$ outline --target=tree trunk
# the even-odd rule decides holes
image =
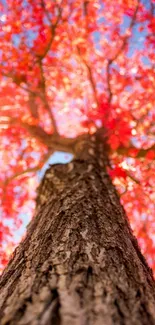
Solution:
[[[155,285],[151,271],[141,253],[129,226],[125,213],[120,203],[114,187],[106,171],[105,165],[107,161],[105,154],[105,148],[98,137],[92,136],[91,141],[84,146],[80,144],[80,157],[66,165],[53,165],[46,173],[40,187],[37,201],[38,205],[36,214],[28,227],[26,237],[16,250],[9,264],[1,277],[0,286],[0,297],[1,325],[111,325],[115,324],[122,325],[155,325]]]

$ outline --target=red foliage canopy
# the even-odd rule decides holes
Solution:
[[[55,150],[70,152],[69,145],[73,138],[85,132],[95,132],[96,128],[104,126],[110,147],[111,167],[109,171],[114,183],[117,187],[135,233],[138,238],[143,252],[147,257],[151,266],[155,269],[155,220],[153,214],[153,188],[155,167],[153,161],[155,156],[154,133],[155,129],[153,122],[155,115],[155,0],[131,0],[54,0],[7,0],[0,4],[0,121],[0,152],[1,162],[0,185],[1,214],[0,221],[0,250],[1,266],[7,263],[8,254],[16,244],[15,230],[21,227],[22,219],[30,218],[34,209],[35,190],[38,183],[37,173]]]

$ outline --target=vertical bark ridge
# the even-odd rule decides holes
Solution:
[[[16,250],[0,281],[0,299],[1,325],[92,325],[155,325],[155,286],[151,271],[140,251],[137,242],[132,233],[116,192],[103,165],[103,158],[104,152],[100,146],[100,150],[96,149],[83,154],[78,158],[66,165],[53,165],[46,173],[38,192],[38,206],[36,214],[29,226],[24,240]]]

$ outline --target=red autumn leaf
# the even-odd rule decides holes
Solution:
[[[119,140],[118,136],[117,136],[114,134],[110,136],[109,141],[108,141],[112,149],[114,150],[118,148],[120,144],[120,140]]]
[[[146,158],[152,160],[154,160],[155,158],[155,151],[153,150],[149,150],[146,155]]]
[[[118,177],[122,177],[120,178],[126,179],[127,175],[126,171],[122,168],[118,166],[113,169],[109,171],[111,177],[113,178]]]

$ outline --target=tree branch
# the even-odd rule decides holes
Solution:
[[[90,83],[92,87],[93,92],[95,101],[97,105],[98,108],[99,105],[97,94],[97,91],[95,83],[93,77],[92,71],[90,67],[86,61],[84,59],[83,61],[87,69]]]
[[[2,200],[2,204],[4,203],[6,195],[7,189],[7,187],[11,181],[18,178],[19,177],[24,175],[25,174],[30,173],[34,173],[40,170],[41,168],[40,163],[39,165],[34,167],[30,167],[25,170],[18,172],[14,174],[10,177],[6,179],[5,180],[4,182],[0,182],[0,187],[3,188],[3,192],[1,202]],[[41,160],[42,165],[46,163],[46,162],[49,158],[53,152],[52,150],[49,150],[47,154],[45,154],[42,161]]]
[[[74,155],[76,155],[76,149],[75,149],[79,141],[81,141],[85,140],[88,136],[88,134],[84,134],[80,135],[75,138],[70,138],[64,137],[58,134],[48,134],[44,129],[39,126],[31,125],[16,118],[11,118],[7,116],[2,116],[8,120],[0,122],[0,124],[5,125],[9,125],[13,124],[15,125],[19,125],[26,129],[31,136],[36,138],[50,150],[57,151],[61,151],[70,153]],[[122,146],[121,146],[117,149],[117,153],[120,155],[127,156],[133,156],[129,155],[129,150],[135,149],[139,151],[138,152],[135,158],[144,158],[146,155],[150,150],[155,151],[155,144],[150,147],[146,149],[139,149],[132,145],[131,144],[129,148]],[[98,129],[98,133],[100,129]],[[109,150],[110,152],[110,147]]]
[[[129,156],[131,157],[133,156],[129,154],[129,150],[133,150],[131,149],[136,150],[134,149],[138,150],[136,157],[132,157],[135,158],[145,158],[147,154],[150,150],[155,152],[155,145],[152,145],[152,146],[146,149],[140,149],[133,146],[130,146],[129,148],[121,146],[116,150],[119,155],[121,155],[129,157]]]
[[[108,88],[107,86],[108,90],[108,102],[110,105],[112,98],[113,94],[111,89],[110,78],[110,68],[113,61],[112,60],[108,60],[107,69],[106,67],[107,82]]]
[[[130,172],[126,171],[127,176],[133,181],[137,184],[140,185],[141,183],[137,178],[132,175],[131,174]]]
[[[86,61],[81,55],[81,52],[79,46],[77,46],[77,48],[78,54],[80,58],[84,64],[87,69],[88,74],[90,83],[93,91],[95,101],[97,105],[98,108],[99,105],[97,93],[97,91],[93,76],[92,71],[90,66]],[[85,0],[87,1],[84,1],[83,6],[83,11],[85,20],[86,20],[88,13],[88,9],[89,1]],[[88,27],[86,23],[87,28],[88,30]]]
[[[51,20],[48,12],[46,8],[46,6],[44,2],[44,0],[41,0],[41,4],[42,8],[43,9],[50,24],[51,34],[51,38],[43,54],[38,56],[39,58],[39,59],[43,60],[50,49],[51,46],[54,39],[56,33],[56,29],[61,18],[62,14],[62,10],[61,6],[58,6],[57,4],[58,14],[58,15],[55,23],[53,24],[52,25]]]
[[[39,58],[38,63],[40,69],[41,77],[41,85],[40,85],[42,93],[40,93],[40,97],[43,103],[44,104],[47,111],[51,120],[54,132],[54,133],[58,134],[58,131],[56,121],[54,117],[53,113],[48,103],[48,101],[46,93],[46,84],[44,74],[42,60],[40,59]]]
[[[85,62],[87,61],[83,59],[81,55],[80,49],[77,45],[77,48],[78,54],[81,60],[84,64],[87,70],[90,84],[91,86],[94,97],[95,102],[97,106],[98,107],[99,107],[99,103],[98,99],[96,86],[94,80],[91,68],[87,62]],[[89,121],[95,126],[96,129],[96,125],[94,121],[90,118],[89,117]]]
[[[39,118],[38,109],[35,99],[36,99],[36,96],[34,94],[30,93],[29,93],[29,106],[32,117],[36,118],[37,119]]]
[[[48,113],[52,123],[53,128],[55,133],[58,133],[56,122],[53,114],[48,103],[46,92],[45,80],[44,75],[42,63],[42,60],[38,59],[38,61],[37,61],[39,65],[41,74],[41,89],[43,93],[42,95],[40,92],[41,91],[33,91],[29,88],[28,87],[26,88],[20,84],[24,81],[22,80],[18,80],[17,82],[17,79],[14,73],[11,73],[7,74],[3,73],[4,76],[10,78],[12,78],[13,82],[19,87],[28,93],[29,97],[29,106],[31,113],[33,117],[38,118],[38,108],[35,102],[35,98],[38,96],[42,101]],[[25,79],[24,83],[28,86],[28,85]]]
[[[130,33],[128,33],[129,34],[125,36],[123,40],[122,45],[118,50],[118,51],[113,58],[108,60],[106,71],[107,76],[108,94],[108,102],[110,105],[112,98],[113,95],[110,83],[110,70],[111,66],[113,63],[119,56],[125,48],[128,40],[130,37]],[[131,32],[131,31],[135,24],[138,11],[139,8],[140,0],[137,0],[137,4],[133,15],[129,26],[127,29],[128,30]]]
[[[20,172],[14,174],[10,177],[5,180],[4,182],[0,182],[0,187],[3,187],[5,191],[5,187],[7,187],[10,182],[14,179],[19,177],[27,173],[30,173],[38,171],[40,168],[40,166],[35,166],[37,167],[27,168],[27,169]]]
[[[129,26],[127,29],[128,30],[131,32],[133,27],[134,27],[136,21],[137,15],[139,8],[140,0],[137,0],[137,4],[133,15]],[[111,60],[112,62],[116,60],[120,54],[121,54],[125,47],[129,38],[130,38],[130,32],[129,34],[125,36],[123,41],[122,45],[116,54]]]
[[[48,134],[42,127],[34,125],[29,125],[28,123],[24,122],[17,118],[11,118],[8,116],[3,116],[3,118],[7,118],[8,119],[1,122],[0,123],[0,124],[5,125],[19,125],[25,129],[29,133],[31,137],[35,137],[37,139],[43,144],[50,150],[57,151],[61,151],[70,153],[75,154],[75,147],[78,141],[85,138],[87,135],[85,134],[78,136],[75,138],[69,138],[63,137],[58,134],[54,133],[55,134]]]

